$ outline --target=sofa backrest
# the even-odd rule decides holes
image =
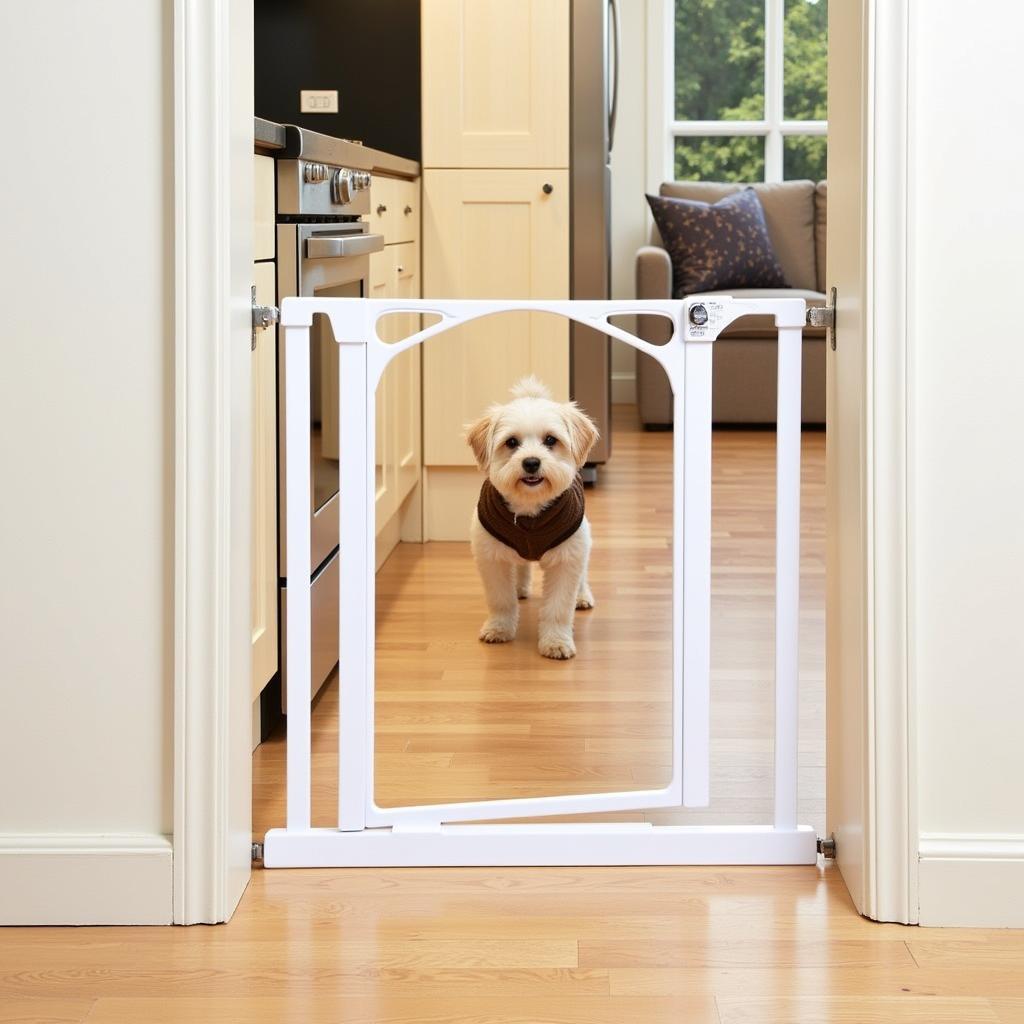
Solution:
[[[799,180],[780,183],[752,183],[764,209],[768,231],[788,284],[795,288],[823,291],[825,279],[825,250],[827,215],[827,184]],[[747,186],[740,183],[694,182],[664,182],[659,189],[661,195],[713,203]],[[651,242],[661,246],[660,236],[654,227]]]

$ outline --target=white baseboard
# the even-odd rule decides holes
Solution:
[[[1001,927],[1024,928],[1024,835],[922,834],[920,841],[919,890],[920,924],[924,926],[967,927]]]
[[[162,835],[16,835],[0,835],[0,925],[71,925],[172,924],[172,847],[170,838]]]
[[[611,400],[613,404],[636,404],[637,398],[636,381],[635,372],[611,372]]]

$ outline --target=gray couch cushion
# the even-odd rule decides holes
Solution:
[[[735,183],[691,182],[664,182],[659,189],[660,195],[713,203],[746,187],[753,187],[763,207],[769,235],[787,282],[794,288],[817,290],[818,279],[815,255],[815,184],[810,181],[791,181],[780,183],[756,183],[751,186]],[[661,244],[660,236],[655,233],[652,239],[656,244]]]

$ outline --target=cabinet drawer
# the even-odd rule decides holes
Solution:
[[[373,179],[371,195],[371,212],[370,217],[371,231],[383,234],[385,244],[415,241],[419,238],[419,182],[385,177],[377,175]]]

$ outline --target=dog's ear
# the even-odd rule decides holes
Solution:
[[[481,470],[486,470],[489,463],[490,434],[492,423],[492,416],[488,413],[474,423],[466,425],[464,429],[465,439],[472,450],[478,466]]]
[[[569,433],[571,451],[578,468],[582,468],[591,450],[599,437],[598,430],[593,422],[573,401],[564,405],[566,423]]]

